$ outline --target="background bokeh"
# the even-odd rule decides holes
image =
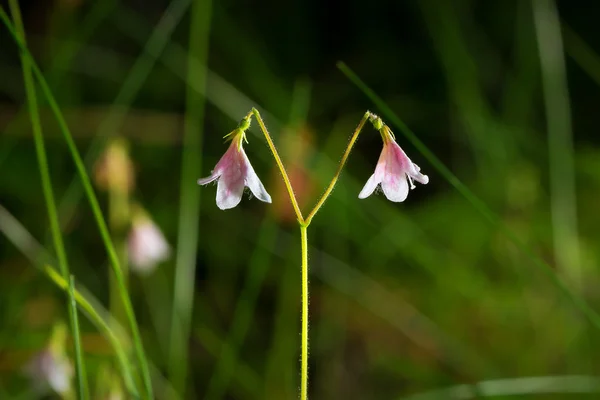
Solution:
[[[284,2],[273,1],[141,0],[107,1],[20,1],[29,47],[45,74],[92,176],[108,143],[116,137],[126,139],[136,177],[132,198],[144,207],[172,246],[171,257],[150,273],[129,275],[129,288],[152,369],[158,398],[255,399],[296,399],[299,385],[300,309],[300,243],[297,225],[278,171],[255,122],[248,136],[247,154],[274,200],[269,206],[245,195],[239,207],[223,212],[215,204],[215,186],[198,187],[195,179],[207,176],[226,148],[223,138],[254,106],[259,108],[288,169],[302,209],[307,213],[332,177],[351,134],[366,110],[381,114],[406,152],[430,179],[429,185],[418,185],[403,204],[390,203],[381,194],[359,201],[358,193],[374,169],[382,145],[378,134],[370,125],[364,129],[334,192],[309,227],[310,297],[310,391],[312,399],[370,399],[503,397],[535,399],[597,398],[599,388],[598,331],[548,275],[544,262],[577,298],[600,310],[600,213],[600,142],[597,125],[600,72],[599,3],[558,1],[557,12],[552,1],[495,1],[455,0]],[[54,253],[35,155],[17,46],[2,27],[0,43],[0,398],[32,398],[22,366],[46,345],[56,321],[68,321],[64,294],[39,269]],[[108,259],[65,142],[43,96],[39,95],[50,168],[70,265],[79,287],[103,309],[111,309]],[[368,85],[468,189],[467,198],[403,134],[401,129],[335,66],[341,59]],[[81,329],[92,393],[100,393],[113,352],[98,330],[82,314]],[[173,325],[173,310],[192,310],[189,334]],[[105,215],[111,214],[109,195],[96,186]],[[193,127],[200,140],[183,146],[186,127]],[[194,290],[189,298],[174,289],[183,285]],[[117,232],[114,239],[121,249],[125,238]],[[181,164],[186,146],[191,162]]]

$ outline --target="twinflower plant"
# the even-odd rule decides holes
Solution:
[[[232,141],[228,149],[217,164],[209,177],[198,180],[198,184],[205,185],[216,180],[217,184],[216,204],[223,210],[232,208],[240,203],[245,187],[248,187],[255,197],[264,202],[271,203],[271,198],[255,172],[242,146],[246,138],[246,131],[250,127],[252,116],[256,119],[265,138],[281,174],[300,227],[301,239],[302,308],[301,341],[301,400],[308,399],[308,321],[309,317],[308,302],[308,239],[307,230],[312,220],[332,192],[361,131],[367,121],[371,122],[383,139],[383,149],[373,175],[368,180],[359,195],[361,199],[369,196],[380,186],[385,196],[391,201],[402,202],[407,198],[409,190],[415,188],[413,180],[427,185],[429,178],[422,174],[419,167],[412,162],[397,143],[391,129],[376,115],[367,111],[359,123],[350,140],[335,174],[324,193],[305,218],[300,209],[292,186],[285,168],[269,133],[258,111],[254,108],[242,120],[236,129],[224,137]]]

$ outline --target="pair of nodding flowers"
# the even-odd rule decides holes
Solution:
[[[232,208],[239,204],[245,187],[247,186],[255,197],[264,202],[271,203],[271,198],[255,172],[243,148],[243,142],[246,138],[246,131],[250,125],[250,118],[246,117],[235,130],[225,136],[231,140],[229,148],[215,166],[210,176],[198,180],[198,184],[204,185],[217,180],[217,189],[216,202],[218,207],[223,210]],[[373,125],[380,133],[383,140],[383,148],[374,172],[368,180],[358,196],[361,200],[368,197],[380,186],[384,194],[391,202],[403,202],[407,197],[409,190],[415,188],[413,180],[426,185],[429,181],[428,177],[420,172],[420,168],[412,162],[397,143],[391,130],[375,114],[369,113],[369,119]]]

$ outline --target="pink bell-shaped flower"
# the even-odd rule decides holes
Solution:
[[[232,208],[239,204],[245,188],[247,186],[256,198],[264,202],[271,203],[271,197],[268,193],[252,167],[242,145],[245,138],[245,133],[242,128],[238,128],[229,135],[233,138],[227,151],[218,162],[209,177],[198,180],[198,184],[205,185],[218,179],[217,188],[216,203],[219,208],[223,210]]]
[[[410,184],[410,189],[414,189],[413,180],[426,185],[429,181],[428,176],[422,174],[419,167],[411,161],[402,149],[396,142],[392,132],[378,117],[374,116],[372,121],[381,134],[384,142],[384,146],[377,164],[374,174],[369,178],[358,197],[363,199],[371,195],[379,185],[388,200],[395,202],[402,202],[407,198]]]

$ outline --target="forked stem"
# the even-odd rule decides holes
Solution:
[[[301,389],[300,400],[308,400],[308,349],[309,345],[308,334],[309,305],[308,276],[308,249],[307,230],[310,223],[315,215],[323,205],[333,190],[355,143],[364,125],[372,115],[368,110],[363,116],[353,134],[344,153],[334,176],[323,194],[306,219],[303,218],[302,213],[299,207],[290,181],[286,171],[268,131],[257,109],[253,108],[251,112],[247,114],[243,121],[248,123],[252,115],[254,115],[264,135],[282,176],[300,226],[301,240],[301,268],[302,292],[301,296],[302,308],[301,335]]]

